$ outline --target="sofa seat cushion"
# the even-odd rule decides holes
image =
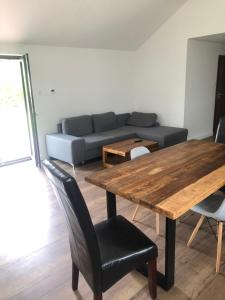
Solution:
[[[103,146],[109,144],[119,141],[131,138],[136,136],[134,131],[130,131],[125,128],[124,130],[123,127],[116,129],[93,134],[89,135],[83,137],[85,141],[86,148],[87,150],[95,148],[98,148]]]
[[[138,137],[145,139],[153,140],[158,142],[160,147],[166,147],[185,141],[187,137],[188,131],[187,129],[181,128],[162,126],[158,126],[156,127],[147,128],[141,127],[136,127],[135,131]]]

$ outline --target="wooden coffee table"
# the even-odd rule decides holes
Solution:
[[[157,150],[158,148],[158,143],[154,141],[141,139],[139,138],[134,138],[130,139],[115,143],[109,145],[103,146],[102,152],[103,164],[104,167],[110,167],[123,162],[130,160],[130,151],[134,148],[135,148],[139,146],[144,146],[150,150],[152,152]]]

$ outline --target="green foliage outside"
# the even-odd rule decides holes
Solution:
[[[23,93],[22,89],[16,89],[14,85],[12,85],[9,83],[5,83],[1,84],[0,82],[0,109],[5,108],[9,108],[18,107],[22,105],[23,105]]]

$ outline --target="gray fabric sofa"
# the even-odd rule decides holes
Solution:
[[[46,143],[48,156],[74,165],[81,163],[94,158],[100,157],[102,152],[102,146],[123,140],[135,137],[157,141],[160,148],[167,147],[187,140],[188,130],[183,128],[160,126],[157,122],[157,115],[155,114],[134,112],[131,114],[127,113],[115,115],[112,111],[107,113],[92,115],[87,115],[63,119],[61,123],[58,126],[58,133],[50,134],[46,135]]]

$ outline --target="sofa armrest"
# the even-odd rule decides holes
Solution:
[[[84,161],[85,153],[85,142],[83,138],[70,135],[68,135],[60,133],[54,133],[56,134],[52,134],[46,135],[46,143],[48,156],[51,157],[58,159],[71,164],[76,164],[81,162]]]

